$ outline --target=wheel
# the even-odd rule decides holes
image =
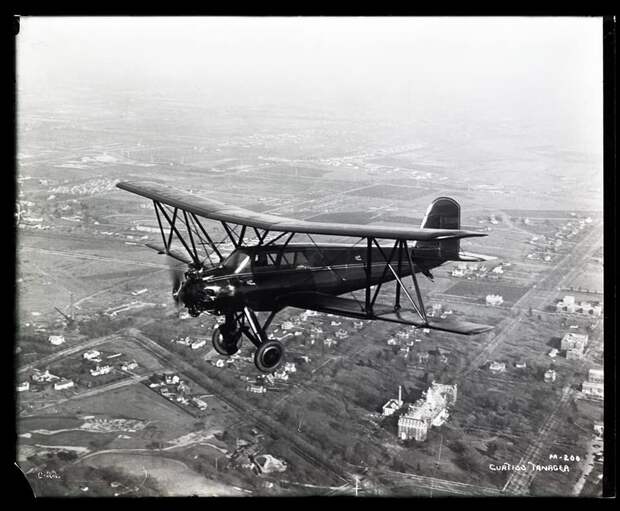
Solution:
[[[255,364],[258,369],[263,372],[273,372],[281,363],[283,361],[284,349],[282,345],[279,341],[271,340],[273,341],[268,341],[260,345],[256,351],[254,357]]]
[[[215,350],[222,355],[226,356],[230,356],[236,353],[240,348],[242,339],[240,330],[235,330],[229,333],[221,328],[221,326],[216,326],[214,329],[212,339],[212,343]]]

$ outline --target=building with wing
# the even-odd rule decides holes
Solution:
[[[445,385],[432,382],[431,386],[423,393],[423,397],[417,400],[414,404],[410,404],[404,414],[399,417],[398,426],[398,435],[401,440],[408,440],[413,439],[417,441],[425,441],[427,437],[428,431],[432,426],[439,427],[449,418],[449,408],[456,403],[457,395],[457,385]]]

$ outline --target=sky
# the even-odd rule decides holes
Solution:
[[[602,135],[602,22],[600,18],[248,18],[115,18],[23,17],[17,41],[17,73],[19,92],[53,94],[69,85],[93,87],[103,95],[117,91],[138,89],[148,93],[163,93],[185,99],[194,97],[216,104],[237,107],[249,105],[278,105],[303,108],[309,105],[323,105],[344,113],[372,112],[385,116],[405,116],[413,112],[458,111],[481,117],[540,119],[542,123],[560,119],[565,126],[575,126],[569,140]]]

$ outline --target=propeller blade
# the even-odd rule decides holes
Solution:
[[[177,307],[180,307],[182,304],[179,294],[181,288],[184,281],[184,277],[185,271],[181,268],[179,268],[178,263],[174,259],[169,257],[168,260],[170,270],[170,275],[172,286],[172,295],[174,300]]]

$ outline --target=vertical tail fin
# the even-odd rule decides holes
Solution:
[[[447,197],[439,197],[431,203],[422,222],[421,227],[431,229],[460,229],[460,205],[454,199]],[[418,241],[415,246],[417,250],[435,253],[439,258],[449,260],[458,260],[460,249],[460,239],[447,239],[449,240],[427,241]]]

